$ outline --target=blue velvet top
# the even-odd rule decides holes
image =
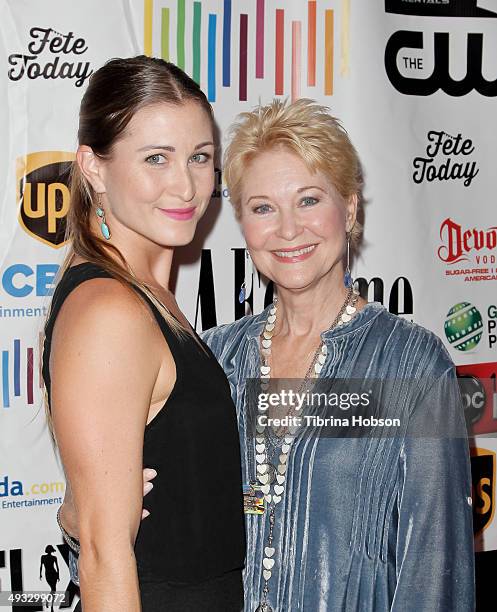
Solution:
[[[320,377],[337,378],[416,379],[411,391],[388,399],[390,413],[407,415],[407,425],[399,435],[390,437],[334,438],[317,437],[296,438],[290,451],[283,499],[276,507],[274,538],[275,553],[268,601],[274,612],[468,612],[474,610],[474,570],[470,469],[467,439],[460,437],[419,437],[409,434],[428,416],[444,420],[451,432],[464,432],[464,419],[454,367],[441,341],[432,332],[389,313],[380,303],[370,303],[346,325],[321,334],[329,354]],[[248,468],[253,465],[254,439],[248,435],[244,399],[246,379],[259,377],[259,337],[269,312],[267,308],[263,313],[206,331],[203,337],[220,362],[228,378],[238,415],[244,483],[254,479]],[[244,577],[247,612],[254,612],[262,599],[262,561],[269,526],[267,513],[261,516],[247,514],[247,556]]]

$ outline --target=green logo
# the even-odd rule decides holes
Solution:
[[[468,351],[474,349],[481,340],[483,324],[482,317],[478,309],[468,302],[461,302],[452,307],[447,314],[444,326],[445,333],[448,340],[451,345],[458,350],[463,351]]]

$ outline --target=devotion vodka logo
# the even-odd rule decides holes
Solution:
[[[437,249],[438,258],[446,265],[445,276],[462,279],[466,282],[489,281],[497,281],[497,225],[491,226],[485,228],[465,227],[448,217],[440,225],[440,236],[441,244]]]

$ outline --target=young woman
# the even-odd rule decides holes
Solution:
[[[67,535],[68,542],[79,554],[78,564],[82,603],[85,612],[238,611],[244,606],[241,579],[245,548],[239,449],[235,412],[226,378],[212,354],[192,330],[167,287],[174,248],[189,243],[213,193],[214,124],[211,107],[198,86],[176,66],[150,57],[111,60],[94,74],[81,103],[77,159],[73,167],[71,209],[69,215],[70,248],[53,299],[46,327],[43,366],[53,429],[67,478],[67,499],[75,509],[79,542]],[[143,465],[153,465],[159,474],[156,487],[149,497],[151,517],[140,526]],[[59,519],[62,528],[68,527],[63,512]]]

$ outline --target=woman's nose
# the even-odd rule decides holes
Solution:
[[[194,178],[189,167],[181,167],[179,165],[171,178],[171,182],[169,186],[170,194],[186,202],[190,202],[196,194],[196,188]]]
[[[283,212],[280,217],[280,221],[278,229],[278,236],[286,240],[291,241],[301,233],[302,227],[298,219],[296,214],[292,211],[288,212]]]

